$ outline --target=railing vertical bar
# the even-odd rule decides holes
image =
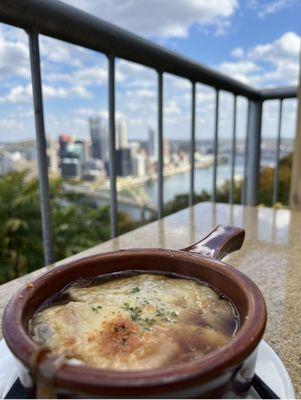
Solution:
[[[215,115],[214,136],[214,155],[213,176],[213,182],[212,197],[212,201],[216,203],[217,189],[217,175],[218,155],[218,136],[219,116],[219,91],[220,90],[216,89],[215,106]]]
[[[246,126],[245,145],[244,152],[244,163],[243,176],[243,180],[241,196],[241,203],[242,205],[246,205],[246,200],[247,180],[247,176],[248,156],[248,149],[249,133],[250,113],[250,100],[248,100],[247,123]]]
[[[192,91],[191,118],[191,133],[190,154],[190,181],[189,202],[189,206],[193,206],[194,204],[195,192],[195,129],[196,107],[196,86],[195,82],[192,82]]]
[[[109,167],[110,189],[110,216],[111,238],[118,236],[118,211],[117,200],[116,177],[116,148],[115,125],[115,58],[113,55],[109,55],[108,58],[108,97],[109,119]]]
[[[158,211],[157,215],[158,219],[162,218],[163,216],[163,169],[164,165],[163,154],[163,74],[160,70],[158,73]]]
[[[230,182],[229,199],[229,203],[233,205],[234,199],[234,181],[235,171],[236,151],[236,123],[237,103],[237,97],[235,94],[234,98],[233,111],[233,134],[232,138],[231,165],[231,177]]]
[[[33,94],[33,100],[35,119],[36,134],[37,154],[38,171],[39,177],[40,200],[41,208],[42,230],[43,238],[44,256],[45,266],[54,262],[53,235],[52,236],[51,215],[50,197],[49,186],[48,171],[47,146],[45,131],[42,90],[39,45],[39,37],[37,32],[28,32],[30,57],[31,75]]]
[[[279,186],[279,170],[280,156],[281,136],[282,122],[282,118],[283,100],[281,99],[279,103],[278,127],[277,139],[276,148],[276,160],[274,177],[273,194],[273,204],[277,203],[278,198]]]
[[[261,136],[262,114],[262,101],[252,100],[250,102],[250,108],[248,130],[247,164],[247,176],[246,195],[245,199],[248,206],[257,206],[259,199],[260,172],[261,150]]]

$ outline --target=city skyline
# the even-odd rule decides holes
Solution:
[[[114,0],[108,8],[105,2],[79,0],[76,6],[145,37],[165,47],[251,85],[264,87],[296,84],[298,75],[298,58],[300,43],[299,22],[300,4],[294,0],[254,1],[239,2],[235,0],[210,2],[210,6],[204,1],[179,1],[176,10],[168,0],[160,8],[160,16],[149,0],[128,2],[122,7]],[[56,139],[64,131],[83,137],[89,137],[89,129],[86,122],[87,118],[107,117],[107,61],[104,55],[40,35],[41,62],[45,116],[46,134]],[[34,138],[35,134],[32,101],[27,37],[23,31],[0,24],[0,74],[6,81],[0,88],[0,139],[20,140]],[[116,117],[128,120],[128,138],[147,138],[149,124],[156,129],[157,81],[155,71],[123,60],[116,60]],[[164,135],[168,138],[190,137],[190,121],[191,87],[189,81],[164,74]],[[214,91],[202,85],[197,85],[196,136],[210,138],[213,134],[214,106]],[[232,133],[232,96],[221,91],[220,135],[229,138]],[[278,106],[276,102],[269,102],[264,113],[263,136],[274,136],[276,132]],[[294,133],[295,100],[284,101],[283,137],[292,137]],[[239,98],[238,111],[238,137],[244,137],[246,102]],[[150,21],[149,15],[154,13],[157,19]],[[162,18],[167,23],[158,24]]]

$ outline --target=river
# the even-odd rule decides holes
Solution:
[[[186,172],[170,176],[164,178],[164,184],[163,191],[164,203],[173,200],[176,195],[189,193],[190,172]],[[195,192],[200,193],[204,190],[210,194],[212,193],[213,177],[213,166],[207,168],[197,169],[195,171]],[[230,163],[218,165],[217,172],[217,185],[223,184],[226,180],[230,180],[231,174],[231,164]],[[157,201],[158,183],[156,179],[145,184],[144,188],[150,200],[156,207]],[[139,209],[119,204],[118,207],[119,211],[130,214],[133,220],[141,220],[141,212]],[[244,169],[244,159],[241,155],[236,157],[235,172],[235,177],[243,177]],[[273,167],[274,163],[269,159],[263,159],[261,162],[261,167],[268,166]],[[147,218],[151,215],[147,211],[144,216]]]
[[[184,194],[189,192],[190,172],[186,172],[170,176],[164,178],[164,185],[163,189],[164,199],[164,203],[174,199],[175,196],[179,194]],[[199,193],[204,190],[210,193],[212,192],[213,166],[203,169],[195,169],[195,192]],[[218,165],[217,174],[217,185],[219,185],[231,178],[231,166],[230,163],[224,164]],[[145,190],[153,204],[157,204],[157,180],[154,180],[145,184]],[[134,220],[140,219],[140,211],[131,207],[125,206],[120,204],[119,210],[130,214]],[[242,177],[244,168],[243,161],[243,157],[237,160],[235,168],[235,176]]]

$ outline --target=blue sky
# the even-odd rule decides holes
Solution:
[[[293,0],[246,1],[230,0],[123,0],[77,0],[76,5],[83,10],[120,26],[170,49],[251,85],[262,87],[293,85],[297,84],[301,20],[301,2]],[[98,115],[107,119],[107,68],[106,59],[103,55],[45,37],[40,38],[46,131],[49,136],[56,137],[61,133],[69,133],[82,137],[88,137],[88,117]],[[3,25],[0,25],[0,74],[1,78],[0,93],[0,141],[15,141],[34,137],[34,127],[27,42],[27,37],[23,31]],[[152,70],[119,60],[117,64],[117,117],[127,121],[129,138],[146,138],[148,125],[156,127],[156,74]],[[189,138],[190,118],[190,82],[169,75],[164,77],[164,135],[170,138]],[[213,91],[199,84],[197,90],[197,138],[211,138],[213,133],[214,97]],[[230,137],[232,132],[232,115],[233,97],[227,93],[221,93],[220,137]],[[276,131],[277,111],[277,102],[270,102],[264,105],[263,136],[274,136]],[[285,101],[283,137],[292,137],[294,133],[295,101]],[[243,138],[245,131],[246,100],[239,98],[238,134]]]

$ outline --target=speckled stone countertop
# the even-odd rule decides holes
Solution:
[[[192,208],[188,208],[172,215],[85,251],[55,264],[55,266],[63,264],[67,261],[89,255],[121,248],[140,247],[182,248],[197,241],[212,228],[219,224],[230,225],[235,225],[245,228],[246,232],[245,242],[241,250],[226,257],[224,261],[241,270],[257,283],[263,293],[267,303],[268,311],[268,323],[264,339],[270,344],[286,365],[293,382],[297,398],[301,398],[301,244],[301,212],[285,210],[277,210],[259,207],[258,208],[207,203],[200,203]],[[7,302],[17,289],[43,272],[54,266],[50,266],[23,277],[0,286],[0,318]]]

